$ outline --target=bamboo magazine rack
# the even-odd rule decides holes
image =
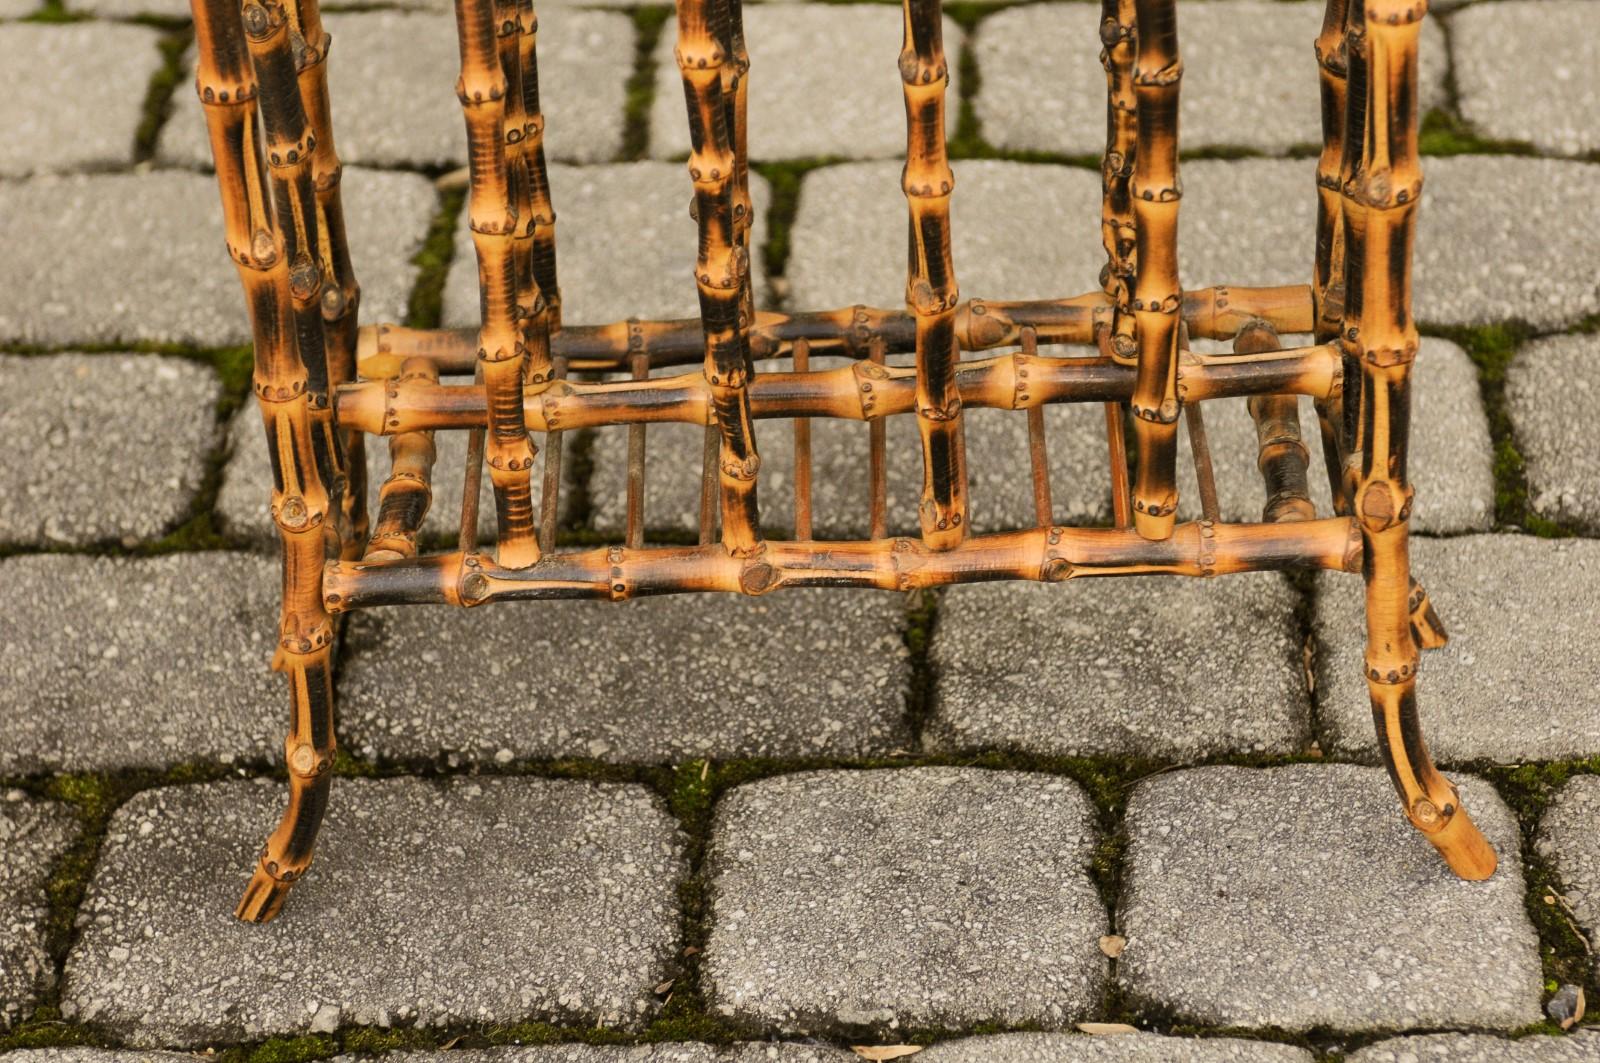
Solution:
[[[758,312],[752,293],[746,105],[749,68],[739,0],[677,0],[677,58],[688,103],[699,319],[564,325],[535,64],[536,21],[531,0],[455,0],[482,325],[469,331],[357,326],[359,291],[347,250],[325,72],[330,43],[313,0],[194,0],[199,86],[221,191],[228,247],[243,284],[255,334],[254,382],[273,466],[272,514],[282,539],[283,599],[275,666],[289,678],[293,720],[285,748],[291,798],[237,910],[243,920],[270,920],[307,869],[329,792],[334,745],[331,655],[336,614],[383,605],[595,598],[716,590],[757,596],[796,586],[903,590],[972,581],[1162,573],[1202,577],[1293,567],[1360,573],[1366,582],[1366,674],[1382,752],[1407,816],[1464,879],[1492,875],[1496,857],[1432,762],[1420,734],[1415,693],[1419,647],[1442,645],[1445,634],[1408,566],[1410,370],[1419,344],[1411,313],[1411,253],[1422,181],[1417,148],[1417,44],[1426,0],[1330,0],[1317,42],[1324,146],[1316,169],[1317,231],[1309,285],[1181,291],[1177,255],[1179,58],[1175,0],[1104,0],[1100,30],[1108,92],[1102,223],[1106,262],[1098,291],[1050,301],[959,300],[948,212],[954,185],[945,139],[948,73],[939,0],[904,0],[904,85],[909,253],[905,308]],[[618,546],[558,551],[555,532],[564,433],[604,425],[629,425],[627,532]],[[1002,407],[1027,418],[1037,526],[982,535],[971,532],[963,410]],[[1104,403],[1115,520],[1108,528],[1052,524],[1043,405],[1060,402]],[[865,420],[871,439],[868,538],[821,542],[812,537],[810,418]],[[705,426],[699,544],[647,547],[643,540],[646,425],[674,421]],[[1260,524],[1219,519],[1201,404],[1248,395],[1267,499]],[[435,432],[470,433],[458,550],[419,555],[417,533],[430,502]],[[914,415],[921,437],[920,536],[889,536],[885,516],[885,417]],[[793,537],[763,537],[756,422],[791,421],[795,442]],[[1297,396],[1315,399],[1334,512],[1313,511]],[[1178,418],[1187,418],[1204,519],[1176,523]],[[369,529],[363,438],[387,436],[393,464]],[[488,466],[498,526],[492,553],[477,547],[479,477]],[[1207,357],[1189,351],[1189,337],[1233,341],[1233,354]],[[533,504],[534,433],[543,434],[540,505]],[[1096,357],[1053,356],[1058,345],[1094,345]],[[786,371],[755,374],[754,359],[788,358]],[[1279,335],[1312,333],[1312,346],[1284,348]]]

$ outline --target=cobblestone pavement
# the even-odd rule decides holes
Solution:
[[[185,0],[0,0],[0,436],[10,448],[0,490],[0,1063],[168,1063],[214,1049],[226,1063],[288,1063],[386,1053],[397,1063],[579,1063],[843,1063],[852,1045],[916,1043],[929,1063],[1464,1063],[1600,1063],[1600,1027],[1562,1031],[1545,1006],[1572,985],[1600,997],[1600,433],[1600,2],[1495,0],[1434,5],[1421,56],[1427,185],[1418,245],[1414,563],[1454,638],[1424,661],[1420,696],[1432,747],[1502,856],[1490,882],[1456,881],[1401,818],[1375,747],[1363,682],[1360,584],[1338,576],[983,585],[924,595],[791,593],[764,598],[377,612],[350,621],[340,647],[337,781],[317,867],[273,925],[237,924],[230,905],[282,795],[283,689],[269,666],[278,582],[242,300],[226,257],[192,81],[193,43]],[[816,308],[904,299],[896,6],[775,0],[748,8],[758,279],[767,306]],[[966,295],[1039,299],[1097,286],[1102,83],[1094,3],[967,0],[946,9],[953,68],[954,258]],[[552,0],[541,13],[540,58],[567,321],[695,313],[683,108],[669,8],[620,0]],[[465,157],[446,0],[364,0],[331,7],[333,105],[365,320],[429,326],[476,320],[475,272],[456,171]],[[1317,117],[1313,0],[1184,2],[1184,283],[1301,284],[1310,269]],[[625,431],[573,432],[560,513],[570,542],[616,539],[625,517]],[[1023,422],[987,409],[970,417],[975,527],[1032,522]],[[1058,405],[1047,412],[1056,521],[1109,520],[1100,412]],[[861,536],[867,441],[861,424],[816,423],[816,529],[826,537]],[[681,543],[696,526],[699,432],[651,428],[648,533]],[[1263,500],[1243,402],[1207,408],[1223,516],[1257,520]],[[899,418],[889,428],[889,525],[911,531],[920,466],[913,431]],[[792,522],[793,436],[763,435],[763,516],[776,531]],[[453,533],[463,446],[441,439],[432,541]]]

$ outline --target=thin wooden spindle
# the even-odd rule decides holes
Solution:
[[[518,52],[520,75],[520,136],[513,140],[510,128],[506,136],[518,158],[524,178],[524,196],[519,201],[519,244],[529,245],[522,252],[529,271],[519,274],[519,306],[525,311],[531,331],[547,335],[560,331],[562,302],[558,282],[556,252],[556,214],[552,205],[544,147],[545,120],[542,114],[539,91],[537,59],[538,20],[533,0],[516,0],[519,35]],[[530,377],[538,378],[530,368]]]
[[[798,417],[794,419],[794,474],[795,538],[800,541],[812,540],[812,459],[810,418]],[[803,338],[794,343],[792,354],[794,373],[809,373],[809,342]]]
[[[1109,460],[1113,522],[1114,527],[1124,529],[1132,526],[1131,492],[1124,422],[1121,402],[1104,403]]]
[[[529,351],[519,309],[515,247],[518,231],[516,196],[506,143],[509,85],[502,59],[496,8],[490,0],[456,0],[456,11],[462,71],[457,87],[466,122],[470,170],[469,222],[478,263],[481,318],[478,354],[489,399],[486,455],[496,501],[499,563],[508,568],[526,568],[540,558],[530,491],[534,449],[523,419],[523,386]],[[533,367],[547,373],[548,363]]]
[[[558,528],[564,442],[564,431],[553,427],[547,432],[544,453],[544,469],[541,496],[540,523],[540,545],[543,552],[548,553],[554,550]],[[551,374],[553,380],[565,380],[568,370],[567,358],[558,355],[553,358]]]
[[[1347,0],[1326,0],[1323,24],[1315,43],[1319,74],[1323,142],[1315,177],[1318,198],[1312,287],[1314,338],[1319,344],[1339,340],[1344,307],[1344,238],[1341,203],[1342,171],[1348,68],[1345,40],[1350,12]],[[1349,505],[1343,476],[1348,448],[1342,434],[1345,420],[1342,393],[1315,401],[1323,453],[1335,514],[1349,514]],[[1358,367],[1348,364],[1346,378],[1353,380]]]
[[[886,418],[880,415],[869,420],[869,538],[880,539],[887,537],[887,471],[886,448]],[[886,363],[885,345],[880,337],[874,337],[869,344],[868,360],[872,365],[882,366]]]
[[[1044,418],[1044,409],[1042,405],[1030,405],[1027,410],[1027,416],[1031,480],[1035,511],[1036,525],[1046,528],[1052,524],[1053,511],[1050,483],[1047,445]],[[1020,350],[1021,355],[1027,359],[1037,355],[1037,332],[1030,327],[1022,330]]]
[[[716,537],[719,491],[718,461],[721,447],[721,437],[716,425],[709,425],[704,430],[702,448],[700,506],[698,525],[700,546],[709,545]]]
[[[968,491],[962,411],[954,374],[961,354],[954,323],[959,296],[951,255],[950,198],[955,184],[946,149],[945,100],[950,75],[942,41],[941,0],[903,0],[904,42],[900,62],[907,121],[907,152],[902,184],[909,208],[909,246],[907,306],[916,315],[917,416],[923,451],[923,478],[919,514],[923,541],[933,550],[949,549],[959,544],[967,533]]]
[[[626,489],[626,518],[625,547],[632,549],[642,547],[645,522],[646,423],[636,422],[629,425]],[[637,382],[649,378],[649,354],[639,353],[631,358],[631,378]]]
[[[1220,507],[1215,480],[1215,473],[1204,422],[1201,402],[1185,404],[1184,410],[1204,519],[1215,523],[1221,520]]]
[[[1173,533],[1176,509],[1176,443],[1179,402],[1176,391],[1177,343],[1182,301],[1178,272],[1177,227],[1181,192],[1178,175],[1178,103],[1182,66],[1179,54],[1175,0],[1136,0],[1138,31],[1134,86],[1138,102],[1137,143],[1132,189],[1136,230],[1134,310],[1138,348],[1138,377],[1130,407],[1135,419],[1136,473],[1133,491],[1134,526],[1146,539],[1163,540]]]

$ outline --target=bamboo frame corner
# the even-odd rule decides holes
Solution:
[[[456,0],[461,102],[471,165],[468,213],[479,278],[481,323],[462,331],[357,324],[360,293],[347,249],[326,79],[330,42],[314,0],[192,0],[199,56],[196,79],[216,164],[227,242],[251,311],[255,387],[273,466],[272,512],[283,550],[283,599],[274,664],[290,685],[289,805],[266,845],[236,914],[249,921],[271,920],[308,867],[329,794],[334,753],[332,651],[337,617],[354,609],[432,602],[468,607],[518,599],[606,599],[709,589],[756,596],[799,585],[906,590],[994,578],[1057,582],[1147,572],[1203,577],[1297,567],[1363,574],[1366,590],[1366,678],[1384,760],[1408,818],[1463,879],[1492,875],[1496,857],[1428,756],[1417,713],[1418,652],[1444,643],[1445,631],[1409,565],[1409,375],[1419,342],[1411,314],[1411,253],[1422,180],[1417,149],[1416,56],[1424,0],[1329,0],[1315,50],[1322,102],[1315,252],[1304,286],[1183,290],[1178,269],[1180,59],[1176,0],[1103,0],[1099,32],[1108,93],[1100,227],[1106,259],[1098,290],[1061,299],[1007,301],[961,296],[952,254],[950,204],[956,184],[944,133],[949,64],[941,38],[941,0],[904,0],[900,71],[905,109],[908,252],[905,306],[780,313],[756,309],[751,273],[747,53],[740,0],[677,0],[677,50],[692,145],[687,168],[699,238],[692,266],[700,313],[694,320],[572,324],[563,320],[537,72],[537,18],[530,0]],[[602,425],[628,426],[628,516],[620,544],[576,551],[557,549],[564,432]],[[1053,523],[1044,406],[1062,401],[1103,403],[1112,489],[1111,527],[1065,527]],[[975,406],[1020,411],[1027,418],[1034,526],[973,533],[964,411]],[[865,421],[870,453],[867,538],[836,543],[812,537],[811,419]],[[704,428],[699,541],[695,546],[644,546],[648,424],[675,420]],[[1220,519],[1202,410],[1208,399],[1247,396],[1265,494],[1261,522],[1237,524]],[[456,550],[427,553],[417,538],[433,496],[439,431],[468,432],[468,467]],[[915,417],[923,460],[917,536],[886,533],[886,418]],[[774,419],[794,424],[794,535],[762,535],[758,425]],[[1335,505],[1322,515],[1311,502],[1297,396],[1312,397]],[[1177,523],[1178,418],[1187,420],[1203,518]],[[366,511],[365,436],[387,437],[392,461],[374,521]],[[479,549],[477,499],[485,467],[494,491],[497,533],[492,553]],[[534,433],[544,433],[541,501],[533,503]],[[1232,340],[1231,355],[1194,354],[1190,338]],[[1051,346],[1091,345],[1095,357],[1058,357]],[[755,359],[787,358],[786,370],[756,375]],[[1310,332],[1311,345],[1285,349],[1281,335]],[[440,380],[471,372],[470,386]]]

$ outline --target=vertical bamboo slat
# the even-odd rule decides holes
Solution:
[[[1263,508],[1263,520],[1269,523],[1314,519],[1315,511],[1310,499],[1307,478],[1309,453],[1302,439],[1299,420],[1299,398],[1294,395],[1259,395],[1250,397],[1247,405],[1257,431],[1257,464],[1265,485],[1266,501]],[[1234,352],[1240,354],[1262,353],[1280,349],[1281,343],[1276,331],[1264,323],[1255,323],[1241,331],[1234,341]]]
[[[428,429],[390,435],[391,472],[380,489],[379,513],[364,555],[364,560],[384,560],[416,556],[416,538],[432,502],[432,473],[436,458],[434,433]],[[438,383],[438,369],[429,359],[414,357],[407,360],[400,376],[399,381],[420,380]]]
[[[705,370],[720,438],[718,462],[722,543],[733,555],[746,556],[756,553],[761,545],[757,491],[759,464],[746,386],[752,369],[741,304],[748,284],[749,256],[739,245],[735,212],[736,173],[740,164],[729,119],[731,109],[724,97],[724,68],[730,58],[720,40],[726,36],[727,4],[738,0],[679,0],[677,7],[678,38],[676,56],[685,89],[692,149],[688,165],[695,191],[694,210],[700,231],[696,275],[706,350]]]
[[[955,330],[955,312],[959,297],[951,255],[950,200],[955,182],[946,151],[945,99],[950,76],[942,41],[942,14],[939,0],[903,0],[904,43],[900,58],[907,125],[907,152],[902,184],[909,208],[909,247],[907,305],[916,318],[917,416],[922,442],[924,472],[919,512],[923,542],[937,551],[958,545],[966,535],[968,510],[966,460],[961,402],[954,375],[961,352]]]
[[[1176,444],[1179,403],[1176,390],[1177,344],[1182,300],[1178,274],[1177,227],[1181,191],[1178,175],[1178,102],[1182,67],[1179,55],[1175,0],[1137,0],[1137,57],[1133,86],[1138,103],[1136,155],[1131,187],[1136,230],[1133,306],[1138,350],[1138,374],[1130,409],[1135,417],[1136,469],[1133,493],[1134,526],[1146,539],[1161,540],[1172,535],[1176,510]]]
[[[541,494],[540,529],[540,543],[542,552],[549,553],[555,549],[559,516],[559,504],[562,474],[564,434],[562,430],[553,427],[547,432],[544,454],[543,484]],[[551,376],[553,380],[565,380],[568,371],[567,360],[564,356],[557,356],[553,359]]]
[[[519,249],[518,302],[533,335],[548,343],[547,336],[561,329],[561,297],[558,282],[556,248],[556,215],[552,203],[544,147],[545,124],[540,101],[537,60],[538,21],[533,0],[516,0],[519,99],[517,103],[518,128],[508,129],[507,138],[523,180],[518,201],[518,243]],[[533,379],[540,379],[540,364],[537,358],[528,375]]]
[[[507,568],[525,568],[539,559],[531,496],[531,471],[535,452],[523,417],[523,383],[528,360],[520,314],[514,248],[519,227],[506,142],[509,87],[500,50],[501,31],[492,0],[457,0],[456,7],[462,73],[456,89],[466,120],[470,172],[469,221],[478,264],[481,323],[478,355],[489,400],[486,456],[495,495],[498,526],[498,561]]]
[[[1495,871],[1496,856],[1460,803],[1458,792],[1434,767],[1421,734],[1415,691],[1419,653],[1412,631],[1412,583],[1409,572],[1408,525],[1413,493],[1407,475],[1411,367],[1419,344],[1411,313],[1411,257],[1422,178],[1417,148],[1416,47],[1427,0],[1364,0],[1361,17],[1352,19],[1346,47],[1350,67],[1345,157],[1354,163],[1342,188],[1346,294],[1344,334],[1348,349],[1362,367],[1360,476],[1352,497],[1363,538],[1368,632],[1365,669],[1381,750],[1408,817],[1463,879],[1483,879]]]
[[[1341,332],[1344,306],[1344,241],[1341,196],[1348,65],[1345,41],[1349,15],[1348,0],[1326,0],[1323,24],[1314,46],[1319,68],[1321,119],[1323,142],[1316,169],[1317,209],[1312,294],[1315,343],[1335,341]],[[1325,465],[1336,513],[1345,514],[1349,511],[1343,476],[1347,447],[1342,436],[1344,425],[1343,394],[1316,402]],[[1352,363],[1346,365],[1346,377],[1353,379],[1357,367]]]
[[[1106,145],[1102,159],[1102,241],[1108,258],[1101,275],[1102,287],[1113,300],[1113,317],[1100,346],[1105,354],[1131,364],[1137,355],[1131,304],[1136,233],[1131,188],[1137,148],[1138,104],[1133,82],[1137,43],[1135,0],[1102,0],[1102,14],[1099,30],[1102,44],[1101,61],[1107,76],[1107,126]]]
[[[794,505],[795,539],[801,541],[811,540],[813,534],[812,505],[812,448],[810,418],[800,417],[794,420]],[[793,366],[796,373],[809,373],[809,342],[803,338],[796,341],[793,348]]]

